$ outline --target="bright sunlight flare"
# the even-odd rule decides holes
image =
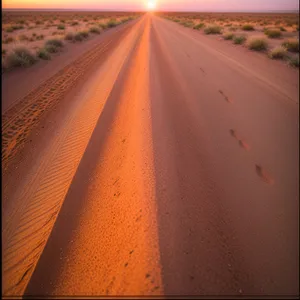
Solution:
[[[156,4],[154,0],[149,0],[147,6],[149,11],[150,10],[154,10],[156,6]]]

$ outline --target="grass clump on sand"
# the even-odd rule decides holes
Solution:
[[[47,40],[45,44],[45,50],[50,53],[57,53],[59,50],[59,48],[63,47],[63,42],[59,39],[50,39],[52,40]]]
[[[47,50],[46,48],[41,48],[43,49],[39,49],[37,52],[37,57],[39,57],[41,59],[45,60],[49,60],[51,59],[51,55],[50,54]]]
[[[48,44],[50,45],[45,45],[45,50],[50,53],[57,53],[58,51],[58,47],[57,47],[54,45]]]
[[[75,21],[71,23],[71,26],[74,26],[79,25],[79,22],[77,21]]]
[[[295,38],[291,38],[286,40],[281,44],[286,48],[287,48],[288,51],[293,52],[299,52],[299,40]]]
[[[269,29],[271,28],[267,29],[263,32],[270,38],[278,38],[282,36],[280,35],[282,35],[280,30],[278,29]]]
[[[226,32],[223,34],[223,38],[226,40],[232,40],[234,36],[235,35],[231,32]]]
[[[276,47],[269,52],[268,56],[272,59],[282,59],[286,58],[287,54],[287,50],[286,48],[282,46],[277,46],[279,47]]]
[[[179,23],[185,27],[191,28],[194,27],[194,22],[192,21],[181,21],[183,22]]]
[[[100,34],[100,32],[99,28],[98,28],[94,26],[90,28],[89,31],[89,32],[97,34]]]
[[[13,42],[14,40],[14,38],[10,37],[8,37],[4,39],[3,42],[4,44],[8,44]]]
[[[116,19],[110,19],[107,23],[107,27],[110,28],[116,27],[118,24],[119,26],[119,24]]]
[[[103,29],[103,30],[108,28],[108,25],[105,23],[99,23],[99,27]]]
[[[6,59],[5,64],[7,67],[7,68],[20,67],[27,67],[35,63],[36,61],[36,57],[31,53],[29,49],[28,49],[24,46],[20,46],[18,47],[17,47],[11,52],[7,55]]]
[[[204,28],[205,35],[206,34],[220,34],[222,30],[223,29],[219,26],[214,24],[210,24],[208,25]]]
[[[285,32],[287,30],[285,28],[281,26],[279,29],[281,30],[279,31]]]
[[[49,45],[54,46],[58,48],[59,48],[63,47],[63,43],[62,40],[58,39],[49,39],[51,40],[47,40],[45,44],[47,46],[51,46]]]
[[[61,24],[60,23],[57,27],[58,30],[64,30],[65,29],[65,25]]]
[[[236,44],[243,44],[246,40],[247,39],[246,36],[242,35],[238,35],[240,36],[234,36],[233,39],[233,43]]]
[[[82,32],[78,32],[74,35],[73,40],[77,41],[81,41],[89,36],[89,33],[86,31],[80,31]]]
[[[299,68],[299,56],[292,58],[289,59],[289,64],[290,66]]]
[[[234,31],[232,32],[237,31],[237,28],[232,26],[227,29],[230,31]]]
[[[196,25],[192,28],[194,29],[199,30],[205,26],[205,24],[204,23],[200,23]]]
[[[69,32],[65,35],[64,39],[66,40],[73,41],[74,39],[74,33],[73,32]]]
[[[254,31],[255,30],[253,25],[249,24],[246,24],[242,26],[242,30],[247,31]]]
[[[266,39],[265,38],[257,37],[250,37],[247,41],[246,46],[251,50],[259,51],[263,51],[267,49],[268,47],[268,43]]]

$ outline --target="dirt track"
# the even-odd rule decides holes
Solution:
[[[299,169],[298,80],[299,72],[264,56],[208,37],[198,32],[148,14],[108,35],[102,41],[34,89],[12,107],[3,113],[3,214],[3,295],[94,295],[299,295],[299,234]]]

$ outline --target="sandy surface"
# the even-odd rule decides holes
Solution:
[[[114,35],[110,35],[72,64],[65,67],[64,72],[57,73],[56,92],[50,93],[54,85],[50,78],[11,108],[3,115],[4,138],[3,215],[3,295],[138,295],[299,295],[299,203],[299,162],[298,83],[299,71],[249,50],[216,40],[174,23],[149,14],[125,27]],[[71,70],[75,66],[82,70],[78,76]],[[37,101],[48,94],[46,105]],[[68,86],[68,77],[76,83]]]

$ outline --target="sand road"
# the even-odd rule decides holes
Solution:
[[[3,295],[50,296],[94,295],[252,295],[299,296],[299,103],[298,88],[299,71],[238,46],[223,42],[150,14],[146,15],[105,36],[97,43],[64,66],[62,70],[44,79],[19,99],[19,93],[10,92],[2,120],[3,134],[2,270]],[[8,79],[3,88],[10,88]]]

